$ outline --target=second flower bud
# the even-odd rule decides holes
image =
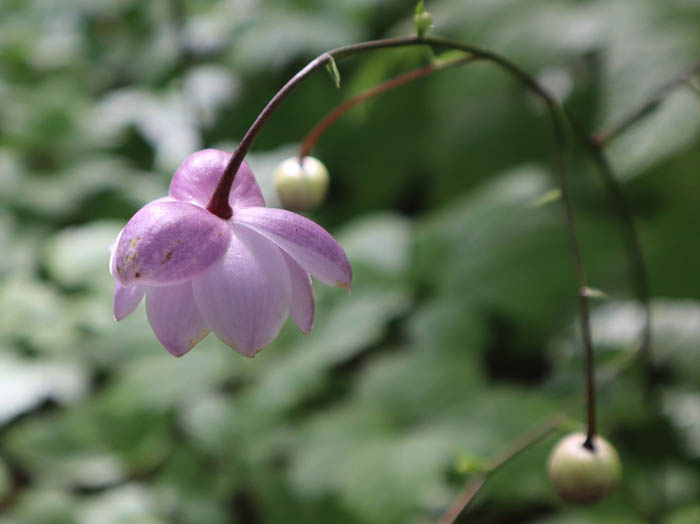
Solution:
[[[312,156],[307,156],[300,160],[297,156],[284,160],[276,169],[274,175],[275,185],[282,203],[285,208],[298,211],[306,211],[315,209],[323,202],[327,193],[329,182],[328,170],[322,162]]]

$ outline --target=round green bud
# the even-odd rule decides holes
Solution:
[[[421,38],[425,36],[428,30],[432,24],[432,15],[428,12],[423,11],[423,12],[414,14],[414,28],[416,32],[417,36]]]
[[[328,189],[329,181],[328,171],[323,163],[314,157],[306,156],[301,160],[297,157],[288,158],[277,167],[274,174],[275,185],[282,203],[285,208],[299,211],[316,209],[324,200]]]
[[[576,433],[567,436],[560,440],[553,450],[549,458],[548,473],[553,486],[561,498],[568,503],[577,504],[593,504],[605,498],[619,482],[621,475],[621,465],[619,457],[613,446],[606,440],[600,437],[594,437],[592,450],[584,446],[587,437],[582,433]]]

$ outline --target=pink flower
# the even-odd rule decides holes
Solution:
[[[244,161],[235,177],[229,200],[234,215],[226,221],[206,210],[231,154],[209,148],[190,155],[179,167],[172,179],[168,196],[148,203],[132,217],[118,236],[112,250],[109,270],[116,280],[114,315],[117,321],[132,313],[145,294],[148,320],[156,336],[169,352],[176,356],[184,355],[211,331],[241,354],[252,357],[276,337],[288,315],[304,333],[310,332],[313,324],[314,304],[309,274],[324,283],[350,289],[351,268],[344,251],[328,232],[312,221],[289,211],[266,207],[260,190],[248,165]]]

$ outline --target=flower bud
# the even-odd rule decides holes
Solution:
[[[424,12],[419,14],[414,15],[414,26],[416,33],[419,38],[423,38],[432,24],[432,15],[428,12]]]
[[[424,1],[420,0],[416,6],[413,20],[414,26],[415,31],[418,38],[423,38],[432,24],[432,15],[424,9]]]
[[[564,437],[555,447],[550,456],[548,470],[550,479],[556,491],[564,501],[574,504],[593,504],[605,498],[613,489],[619,481],[621,476],[621,464],[617,453],[612,445],[606,440],[597,436],[593,440],[594,450],[583,446],[587,436],[582,433],[576,433]]]
[[[316,209],[323,201],[327,192],[329,181],[329,174],[324,164],[314,157],[306,156],[301,160],[297,157],[288,158],[276,168],[274,175],[275,184],[281,201],[285,208],[299,211]]]

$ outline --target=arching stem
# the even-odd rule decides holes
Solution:
[[[320,55],[310,62],[288,81],[273,97],[263,109],[246,133],[234,152],[207,207],[209,211],[226,220],[232,216],[232,211],[228,202],[228,196],[236,173],[257,136],[267,121],[286,97],[293,92],[303,80],[316,70],[328,63],[331,58],[340,59],[358,54],[369,50],[396,47],[419,46],[429,46],[460,50],[478,57],[490,60],[516,77],[534,93],[544,100],[554,103],[555,99],[529,75],[514,64],[499,55],[479,47],[435,37],[419,37],[415,36],[401,37],[363,42],[334,49]]]
[[[364,42],[334,49],[320,55],[310,62],[289,80],[273,97],[263,109],[246,133],[231,157],[208,205],[207,209],[214,214],[225,219],[232,217],[232,211],[228,201],[228,197],[235,175],[258,134],[273,113],[286,97],[293,92],[303,80],[316,70],[328,63],[331,58],[338,59],[373,49],[419,45],[424,45],[424,39],[419,39],[415,36],[395,38]]]
[[[298,155],[300,161],[309,154],[322,135],[342,116],[360,103],[425,76],[444,69],[471,62],[478,58],[471,55],[467,55],[462,57],[442,62],[437,62],[390,79],[364,91],[350,98],[325,116],[305,137],[301,144]]]

